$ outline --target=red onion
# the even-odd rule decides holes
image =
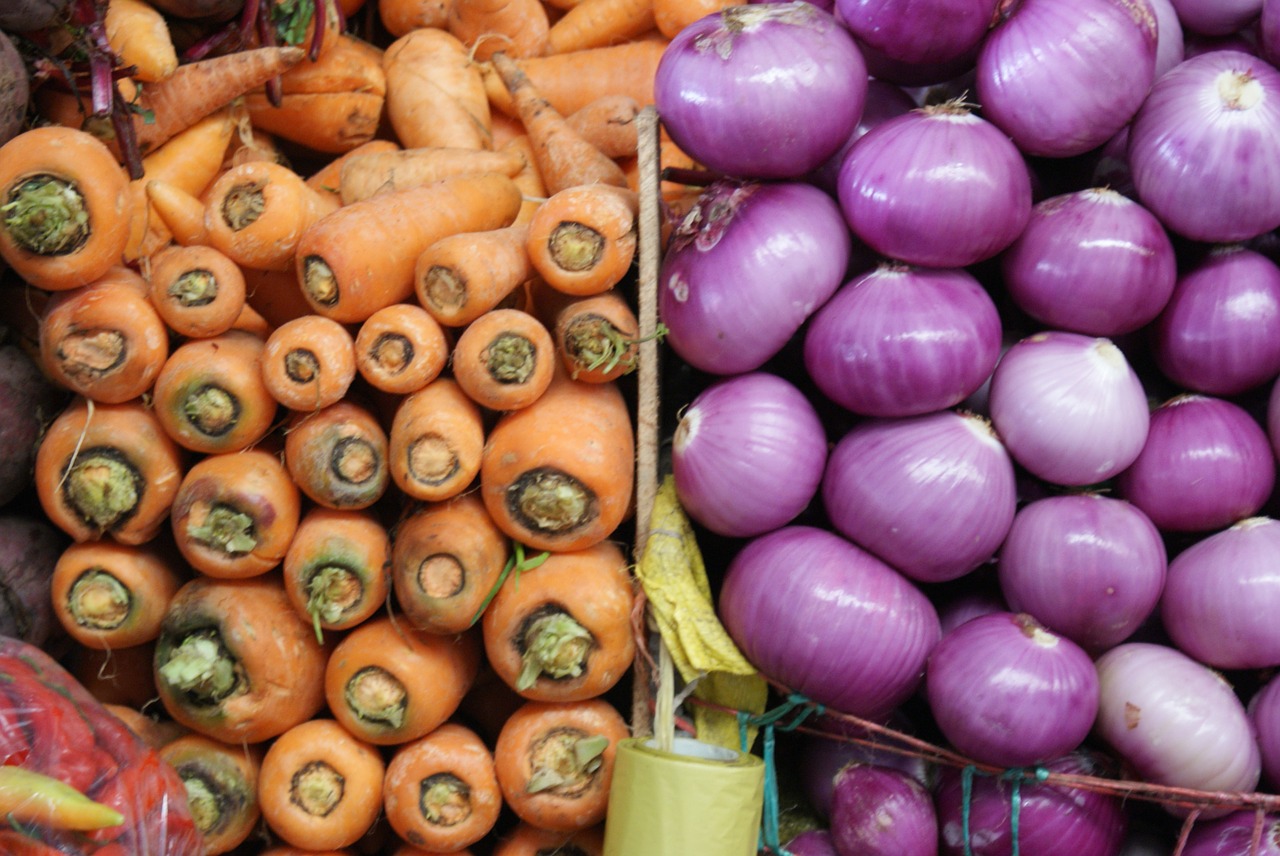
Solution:
[[[830,828],[832,838],[838,853],[865,856],[937,856],[938,824],[931,794],[919,781],[896,769],[859,764],[844,768],[835,778]]]
[[[730,561],[720,590],[719,615],[746,658],[763,674],[823,704],[864,719],[885,716],[913,694],[923,678],[925,660],[941,634],[935,609],[925,596],[904,577],[868,553],[831,532],[809,526],[788,526],[749,541]]]
[[[1261,825],[1257,824],[1257,813],[1252,810],[1238,810],[1223,817],[1195,824],[1188,835],[1185,846],[1181,851],[1181,856],[1280,856],[1280,815],[1272,813],[1263,815]],[[1256,825],[1260,834],[1257,839],[1257,848],[1252,850]]]
[[[1124,642],[1101,655],[1095,662],[1100,681],[1100,704],[1095,730],[1133,769],[1139,778],[1158,784],[1211,791],[1251,791],[1256,787],[1260,772],[1260,758],[1246,711],[1230,685],[1218,673],[1173,648],[1146,642]],[[1203,817],[1215,810],[1206,809]]]
[[[818,414],[803,393],[790,382],[770,373],[755,372],[724,379],[703,390],[683,413],[673,436],[672,469],[678,496],[689,516],[717,534],[733,537],[750,537],[775,529],[793,520],[806,508],[817,492],[827,455],[826,435]]]
[[[935,777],[932,765],[908,747],[881,733],[873,733],[844,719],[824,716],[811,723],[813,727],[832,736],[810,732],[802,735],[796,757],[797,771],[804,793],[812,807],[824,818],[830,818],[836,773],[850,764],[867,764],[896,769],[930,787]],[[896,710],[886,724],[899,733],[911,733],[915,729],[901,712]]]
[[[829,831],[824,829],[807,830],[794,837],[785,843],[785,848],[791,856],[839,856],[832,841]],[[769,0],[762,0],[762,2],[769,2]]]
[[[979,46],[995,14],[998,0],[837,0],[836,13],[856,38],[873,77],[911,86],[947,81],[972,66]]]
[[[868,89],[862,114],[853,132],[837,151],[810,175],[809,179],[834,196],[837,192],[839,171],[848,152],[857,141],[873,128],[895,117],[905,114],[918,106],[912,97],[900,86],[873,78],[868,81]]]
[[[843,284],[851,249],[850,233],[834,200],[814,186],[797,182],[735,182],[726,180],[713,183],[700,193],[697,201],[671,235],[659,272],[658,310],[669,332],[666,342],[686,363],[710,373],[726,375],[756,370],[785,345],[807,318]]]
[[[1032,155],[1059,157],[1081,154],[1102,144],[1132,119],[1154,81],[1157,29],[1154,13],[1144,0],[1023,0],[1012,5],[1012,12],[984,40],[977,61],[976,91],[984,116],[1008,133],[1021,150]]]
[[[1159,77],[1182,61],[1184,57],[1184,40],[1182,26],[1171,0],[1147,0],[1156,17],[1158,34],[1155,65],[1155,79]]]
[[[1260,55],[1274,66],[1280,59],[1280,3],[1275,0],[1263,0],[1260,18],[1258,24],[1258,42]]]
[[[1272,170],[1280,161],[1280,74],[1263,60],[1239,51],[1223,50],[1190,57],[1158,79],[1133,121],[1130,136],[1129,159],[1138,198],[1172,230],[1196,241],[1225,242],[1246,240],[1280,226],[1280,181],[1274,180]]]
[[[1036,204],[1024,232],[1001,257],[1002,278],[1012,299],[1026,314],[1052,328],[1099,336],[1116,336],[1139,329],[1155,319],[1171,297],[1176,279],[1176,262],[1172,243],[1158,219],[1139,204],[1111,189],[1094,188],[1056,196]]]
[[[1228,396],[1237,394],[1274,379],[1280,372],[1280,267],[1261,253],[1236,245],[1215,248],[1205,259],[1180,277],[1170,300],[1154,326],[1152,347],[1157,365],[1166,376],[1183,387],[1208,394]]]
[[[1171,0],[1181,23],[1185,28],[1199,34],[1213,36],[1225,36],[1233,34],[1251,22],[1259,16],[1263,7],[1263,0]]]
[[[804,359],[808,374],[828,398],[856,414],[891,417],[918,415],[955,406],[978,389],[991,373],[1000,355],[1001,323],[995,303],[975,278],[964,269],[929,269],[886,263],[843,286],[812,318],[804,339]]]
[[[1083,486],[1105,481],[1123,470],[1138,456],[1145,441],[1149,422],[1148,406],[1142,384],[1119,348],[1107,339],[1059,331],[1039,333],[1017,342],[1003,355],[992,376],[989,395],[990,416],[997,432],[1016,461],[1037,477],[1059,485]]]
[[[1254,727],[1261,758],[1263,777],[1270,786],[1275,787],[1280,784],[1280,677],[1272,677],[1251,696],[1247,706],[1247,712]]]
[[[999,592],[977,591],[947,600],[938,606],[940,622],[943,635],[947,634],[962,624],[974,618],[995,612],[1009,612],[1008,604]]]
[[[1024,228],[1032,205],[1029,173],[1020,153],[998,129],[956,101],[926,107],[889,120],[870,130],[850,149],[838,176],[838,199],[853,232],[881,255],[915,265],[934,267],[962,267],[992,257],[1010,244]]]
[[[1275,483],[1275,459],[1265,431],[1257,421],[1240,406],[1218,398],[1189,394],[1175,397],[1152,412],[1147,440],[1136,461],[1115,479],[1119,494],[1142,510],[1156,526],[1165,531],[1202,532],[1219,529],[1258,513],[1270,496]]]
[[[1006,600],[1012,610],[1029,613],[1048,628],[1067,637],[1091,652],[1101,652],[1130,637],[1155,610],[1164,586],[1168,556],[1159,532],[1142,511],[1127,502],[1098,493],[1044,497],[1020,508],[998,555],[997,574]]]
[[[654,101],[669,135],[684,153],[709,169],[740,178],[798,178],[821,164],[849,137],[862,110],[867,88],[867,67],[851,35],[831,14],[799,0],[792,2],[736,5],[693,21],[672,38],[658,64],[654,81]]]
[[[1014,467],[1006,451],[981,417],[947,411],[900,419],[867,421],[854,427],[831,450],[821,488],[822,501],[834,528],[916,581],[937,582],[960,578],[991,558],[1006,535],[1014,515],[1016,500]]]

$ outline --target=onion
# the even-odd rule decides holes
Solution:
[[[977,591],[949,599],[938,606],[940,622],[943,634],[947,634],[962,624],[974,618],[994,612],[1005,612],[1010,610],[1008,604],[999,592]]]
[[[1233,34],[1257,18],[1263,9],[1263,0],[1170,0],[1182,25],[1187,29],[1199,34],[1213,36],[1225,36]]]
[[[1161,223],[1147,209],[1112,189],[1095,188],[1058,195],[1035,204],[1025,230],[1000,259],[1004,283],[1014,302],[1031,317],[1052,328],[1099,336],[1116,336],[1139,329],[1157,317],[1172,295],[1177,273],[1173,246]]]
[[[1121,351],[1108,339],[1050,330],[1016,342],[1003,356],[992,375],[989,396],[990,415],[995,429],[1016,461],[1037,477],[1059,485],[1081,486],[1102,482],[1121,472],[1139,455],[1146,438],[1149,422],[1148,404],[1141,383]]]
[[[872,77],[912,86],[942,82],[951,79],[973,65],[980,44],[995,14],[996,0],[837,0],[836,13],[856,38]]]
[[[1219,529],[1258,513],[1270,496],[1275,483],[1275,459],[1265,431],[1247,411],[1230,401],[1188,393],[1174,398],[1152,411],[1147,441],[1135,462],[1115,479],[1119,494],[1139,508],[1163,531],[1200,532]]]
[[[931,794],[919,781],[896,769],[859,764],[844,768],[835,778],[830,830],[837,852],[865,856],[937,856],[938,823]]]
[[[1261,56],[1274,66],[1280,59],[1280,3],[1275,0],[1263,0],[1258,27],[1258,36],[1259,52]]]
[[[712,170],[743,178],[797,178],[817,167],[849,137],[863,108],[868,79],[865,62],[850,33],[830,14],[809,3],[797,2],[736,5],[693,21],[672,38],[659,61],[654,78],[654,101],[667,132],[678,147],[695,161]]]
[[[1280,226],[1280,181],[1272,170],[1280,168],[1280,74],[1263,60],[1239,51],[1221,50],[1190,57],[1158,79],[1132,122],[1128,155],[1138,198],[1173,231],[1200,242],[1244,241]]]
[[[731,537],[750,537],[775,529],[793,520],[806,508],[818,490],[827,454],[826,434],[817,413],[804,394],[790,382],[770,373],[755,372],[724,379],[704,389],[683,413],[673,436],[672,470],[678,496],[690,517],[715,533]]]
[[[1182,61],[1184,57],[1184,40],[1182,26],[1171,0],[1147,0],[1156,17],[1158,34],[1155,65],[1155,79],[1159,77]]]
[[[1259,748],[1264,779],[1273,787],[1280,785],[1280,677],[1273,676],[1256,691],[1248,702],[1247,712],[1254,727]]]
[[[860,727],[845,719],[822,716],[813,723],[814,730],[801,736],[796,756],[797,771],[804,793],[812,807],[824,818],[830,818],[836,773],[850,764],[866,764],[895,769],[919,781],[922,785],[931,786],[934,780],[934,769],[930,763],[890,736]],[[901,712],[896,710],[886,725],[900,733],[911,733],[915,729]]]
[[[1180,277],[1170,300],[1153,328],[1152,347],[1155,361],[1162,373],[1183,387],[1208,394],[1228,396],[1241,393],[1275,378],[1280,372],[1280,267],[1261,253],[1236,245],[1215,248],[1205,259]]]
[[[925,660],[940,636],[937,614],[929,600],[904,577],[868,553],[827,530],[805,526],[788,526],[749,541],[730,561],[720,590],[719,611],[722,622],[745,656],[763,674],[823,704],[864,719],[885,716],[913,694],[923,678]]]
[[[1280,815],[1270,813],[1263,816],[1256,849],[1252,849],[1258,813],[1252,810],[1237,810],[1223,817],[1195,824],[1188,835],[1180,856],[1280,856]]]
[[[851,239],[836,202],[818,188],[798,182],[737,182],[725,180],[708,185],[671,236],[659,272],[658,310],[669,332],[666,341],[687,364],[714,374],[728,375],[756,370],[781,349],[810,315],[842,285],[851,253]]]
[[[905,114],[918,106],[912,97],[900,86],[873,78],[868,81],[868,87],[862,114],[853,132],[840,148],[807,178],[834,196],[837,192],[839,171],[848,152],[857,141],[873,128],[895,117]]]
[[[806,830],[785,843],[785,850],[792,856],[839,856],[832,841],[830,832],[824,829]],[[769,2],[769,0],[762,0],[762,2]]]
[[[1273,453],[1280,459],[1280,377],[1272,385],[1267,401],[1265,416],[1266,429]]]
[[[991,558],[1006,535],[1015,512],[1016,490],[1013,463],[983,418],[943,410],[923,416],[866,422],[855,426],[838,441],[830,453],[821,488],[823,504],[834,528],[916,581],[937,582],[960,578]]]
[[[975,278],[963,269],[926,269],[886,263],[843,286],[812,318],[804,339],[804,360],[810,378],[829,399],[857,414],[889,417],[918,415],[955,406],[977,390],[991,373],[1000,355],[1001,323],[996,305]]]
[[[1134,770],[1137,776],[1152,783],[1210,791],[1252,791],[1258,782],[1261,762],[1246,711],[1230,685],[1219,674],[1172,647],[1143,642],[1125,642],[1104,653],[1095,662],[1100,681],[1100,703],[1095,730]],[[1219,810],[1204,809],[1202,817]]]
[[[1002,592],[1011,610],[1028,613],[1049,628],[1093,652],[1101,652],[1129,638],[1154,612],[1164,586],[1168,559],[1161,534],[1141,510],[1122,500],[1099,494],[1048,496],[1021,507],[998,554],[997,572]]]
[[[976,90],[984,116],[1005,131],[1025,154],[1059,157],[1081,154],[1102,144],[1130,121],[1147,95],[1155,76],[1157,22],[1149,5],[1131,0],[1023,0],[1012,5],[1012,12],[984,39],[977,61]]]
[[[1030,178],[1024,161],[1014,146],[998,129],[957,102],[928,106],[889,120],[870,130],[849,150],[838,177],[838,199],[851,228],[866,244],[884,256],[911,264],[932,267],[963,267],[994,256],[1010,244],[1023,229],[1032,207]]]

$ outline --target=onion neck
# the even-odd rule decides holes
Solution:
[[[1029,614],[1021,613],[1015,616],[1015,621],[1022,633],[1034,644],[1042,648],[1052,648],[1057,646],[1060,638],[1048,630]]]
[[[1266,96],[1262,84],[1248,71],[1224,70],[1215,78],[1215,88],[1225,108],[1229,110],[1250,110],[1259,105]]]

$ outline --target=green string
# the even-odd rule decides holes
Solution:
[[[749,729],[755,726],[763,731],[762,757],[765,769],[764,800],[759,845],[762,850],[784,856],[791,856],[790,852],[784,848],[779,840],[780,814],[776,765],[774,757],[776,730],[789,731],[796,729],[811,715],[820,715],[826,710],[823,705],[814,703],[798,693],[791,693],[782,704],[759,715],[753,715],[745,711],[737,711],[741,751],[749,751]],[[799,713],[791,721],[780,724],[781,720],[799,708]]]
[[[1020,816],[1022,805],[1021,784],[1028,774],[1024,768],[1010,768],[999,774],[999,779],[1012,783],[1010,827],[1011,831],[1011,856],[1019,856],[1019,844]],[[961,810],[964,842],[964,856],[973,856],[970,829],[973,777],[978,771],[974,765],[969,765],[963,768],[961,776],[962,798]],[[1031,774],[1037,784],[1047,780],[1049,772],[1046,768],[1038,767]]]

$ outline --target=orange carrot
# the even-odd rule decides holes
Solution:
[[[550,853],[574,854],[574,856],[604,856],[604,839],[602,827],[596,826],[570,833],[541,829],[522,821],[515,826],[508,835],[499,840],[491,856],[539,856]]]
[[[449,13],[447,30],[469,48],[476,60],[488,60],[495,51],[504,51],[510,56],[517,57],[541,55],[547,51],[547,35],[550,25],[546,8],[540,0],[453,0]]]
[[[246,302],[231,329],[251,334],[260,339],[265,339],[273,329],[270,323],[252,306]]]
[[[286,553],[282,569],[286,591],[296,611],[313,624],[319,637],[324,630],[346,630],[359,624],[374,614],[385,602],[390,591],[389,571],[391,544],[388,532],[374,516],[365,512],[314,507],[304,514]]]
[[[549,322],[563,364],[575,380],[591,383],[612,381],[638,368],[639,324],[635,312],[624,296],[614,289],[598,295],[568,299]]]
[[[557,20],[548,33],[548,53],[563,53],[617,44],[629,41],[655,28],[654,0],[583,0]]]
[[[499,229],[446,236],[427,247],[419,256],[415,265],[415,291],[419,302],[440,324],[451,327],[464,327],[497,306],[520,285],[530,279],[534,272],[527,253],[528,226],[514,225]]]
[[[377,7],[380,21],[384,27],[392,36],[401,37],[419,28],[447,28],[449,10],[452,0],[378,0]]]
[[[0,216],[0,256],[16,274],[33,286],[47,290],[65,290],[89,284],[103,276],[111,267],[121,264],[129,233],[128,176],[102,141],[84,131],[60,126],[46,126],[23,131],[0,147]]]
[[[263,757],[259,778],[258,796],[261,813],[271,830],[291,845],[312,849],[335,849],[349,846],[357,842],[373,824],[381,810],[385,764],[376,748],[353,735],[334,720],[321,718],[300,723],[274,739]]]
[[[77,541],[89,541],[109,535],[123,544],[138,545],[158,536],[168,516],[184,470],[181,449],[166,435],[151,409],[139,399],[119,404],[95,404],[79,397],[58,415],[46,430],[36,454],[33,478],[40,503],[48,519]]]
[[[150,299],[160,316],[173,332],[186,337],[198,338],[219,335],[232,327],[244,306],[246,290],[244,274],[236,263],[214,247],[173,245],[163,250],[151,259]]]
[[[625,720],[611,704],[599,698],[573,702],[528,702],[511,715],[495,743],[494,756],[498,780],[507,804],[522,821],[546,831],[571,832],[594,826],[604,820],[612,778],[617,742],[630,736]]]
[[[341,173],[349,161],[362,155],[399,150],[399,145],[394,141],[386,139],[373,139],[326,161],[321,167],[306,178],[306,182],[312,189],[332,195],[341,203],[340,188]]]
[[[384,308],[374,313],[360,325],[354,344],[357,369],[366,382],[380,391],[395,394],[405,394],[416,391],[437,378],[446,366],[450,349],[449,338],[440,323],[422,307],[415,304],[399,303]]]
[[[339,323],[323,316],[305,315],[286,322],[277,327],[266,340],[262,356],[263,381],[268,390],[279,403],[294,411],[316,411],[336,403],[345,396],[356,375],[354,341],[350,332]]]
[[[465,394],[482,407],[497,411],[513,411],[529,406],[543,394],[551,383],[557,358],[553,339],[546,327],[534,316],[517,309],[499,308],[483,314],[464,329],[456,342],[451,360],[454,378]]]
[[[341,171],[339,189],[343,204],[349,204],[383,192],[406,189],[455,176],[485,173],[497,173],[513,177],[525,167],[524,157],[517,151],[494,151],[444,146],[428,146],[367,154],[350,158]]]
[[[125,648],[99,650],[74,645],[68,655],[67,663],[72,674],[96,699],[105,704],[117,704],[139,709],[153,704],[157,693],[153,672],[155,641]]]
[[[688,25],[705,16],[719,12],[735,4],[737,0],[651,0],[653,9],[654,22],[658,30],[668,38],[672,38]]]
[[[580,296],[602,293],[614,287],[628,274],[635,258],[638,241],[638,195],[629,189],[597,184],[571,187],[556,193],[539,208],[530,223],[527,247],[531,263],[548,285],[565,293]]]
[[[639,102],[629,94],[603,95],[566,117],[568,124],[580,135],[607,156],[615,159],[636,155],[638,148],[636,117],[642,108]]]
[[[183,782],[194,821],[201,834],[207,856],[230,852],[248,840],[259,821],[258,785],[263,753],[261,745],[233,745],[198,734],[188,734],[168,742],[160,751],[160,757],[177,771]]]
[[[303,295],[294,270],[265,270],[243,269],[246,282],[246,302],[263,315],[273,329],[289,321],[311,313],[311,308]]]
[[[349,398],[314,412],[295,414],[287,428],[285,447],[285,466],[301,491],[313,501],[327,508],[361,509],[370,507],[382,497],[390,482],[388,470],[389,441],[376,415]]]
[[[521,225],[527,225],[536,211],[548,195],[545,184],[537,167],[532,144],[527,134],[521,133],[502,147],[520,152],[526,163],[525,168],[513,178],[524,197],[521,208],[514,222]]]
[[[485,443],[483,416],[478,406],[466,395],[452,378],[440,377],[420,390],[405,397],[396,409],[389,433],[389,459],[392,480],[400,490],[412,498],[427,501],[438,501],[457,495],[469,486],[480,471],[482,453]]]
[[[315,312],[345,323],[362,322],[379,309],[410,298],[414,292],[413,276],[416,259],[427,246],[449,234],[505,227],[512,222],[521,204],[520,191],[509,177],[494,174],[448,178],[418,187],[386,193],[342,207],[321,219],[303,233],[297,248],[298,274],[304,294]]]
[[[397,835],[418,849],[452,852],[477,843],[495,827],[503,804],[490,750],[475,732],[458,723],[445,723],[426,735],[397,747],[387,766],[382,790],[386,817]]]
[[[335,718],[356,737],[378,745],[398,745],[428,734],[451,717],[474,680],[481,656],[475,635],[450,636],[423,632],[385,616],[374,616],[347,632],[331,653],[325,673],[324,685],[329,707]]]
[[[104,707],[111,713],[124,722],[131,732],[137,735],[149,746],[160,749],[169,743],[190,733],[186,728],[168,719],[164,719],[142,712],[139,708],[117,703],[105,703]]]
[[[541,94],[513,59],[500,51],[494,55],[491,61],[512,96],[513,105],[529,136],[540,175],[549,192],[554,193],[573,186],[598,183],[625,187],[626,177],[618,165],[574,130],[565,119]]]
[[[536,57],[519,58],[514,61],[528,77],[534,89],[561,114],[567,116],[604,95],[628,95],[644,106],[654,103],[653,84],[658,64],[665,50],[665,40],[644,38],[622,44]],[[517,115],[513,100],[501,77],[491,63],[481,64],[481,72],[491,105],[509,115]]]
[[[171,74],[178,67],[178,57],[165,19],[157,8],[141,0],[108,0],[104,21],[107,40],[123,66],[133,66],[132,78],[144,82],[154,82]]]
[[[473,62],[466,46],[445,29],[417,28],[396,39],[385,51],[383,66],[387,82],[386,115],[400,143],[405,147],[444,146],[479,149],[491,148],[489,103],[479,68]]]
[[[157,218],[171,234],[172,240],[180,245],[208,244],[208,234],[204,219],[205,206],[196,196],[171,182],[160,179],[144,179],[147,198]]]
[[[266,573],[281,563],[300,519],[300,499],[298,489],[276,455],[260,448],[206,456],[191,466],[183,478],[171,510],[171,523],[177,547],[190,565],[208,576],[228,579],[251,577]]]

